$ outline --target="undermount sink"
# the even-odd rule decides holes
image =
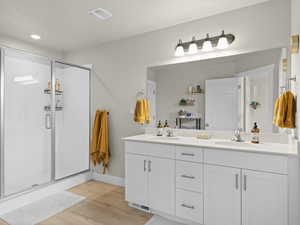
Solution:
[[[152,139],[159,140],[178,140],[181,138],[177,137],[173,137],[161,136],[155,136],[153,137],[152,138]]]
[[[218,145],[223,145],[235,147],[261,147],[258,144],[254,144],[245,142],[241,142],[227,141],[216,141],[215,144]]]

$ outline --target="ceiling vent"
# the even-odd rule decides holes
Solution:
[[[112,17],[112,13],[106,10],[101,8],[96,8],[98,9],[93,9],[87,12],[91,15],[93,15],[102,20],[104,20],[108,19]]]

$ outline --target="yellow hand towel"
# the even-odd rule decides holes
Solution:
[[[284,95],[286,103],[286,110],[284,123],[284,127],[287,128],[295,128],[295,120],[296,108],[296,104],[294,96],[292,92],[288,91],[289,92],[285,92]]]
[[[150,121],[150,111],[149,113],[150,108],[148,100],[144,99],[138,99],[136,103],[134,118],[134,121],[140,123],[149,123]]]
[[[294,96],[292,92],[288,91],[281,95],[276,101],[274,109],[273,124],[277,126],[277,127],[286,128],[295,128],[295,121],[296,105]]]
[[[103,167],[103,173],[105,173],[109,165],[109,159],[110,157],[108,139],[108,112],[104,111],[97,110],[96,113],[94,123],[93,132],[92,143],[92,147],[91,151],[92,159],[94,165],[102,163]]]
[[[100,131],[101,123],[101,117],[100,119],[101,111],[99,110],[97,110],[95,114],[94,124],[93,129],[92,143],[91,150],[91,155],[93,164],[96,165],[97,161],[98,163],[99,153],[100,153],[98,147],[97,149],[99,135]]]
[[[286,111],[286,104],[285,100],[284,95],[282,95],[276,100],[274,108],[273,124],[278,127],[284,127],[284,122]]]

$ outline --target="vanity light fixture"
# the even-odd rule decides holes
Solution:
[[[175,56],[184,56],[185,52],[184,54],[184,48],[182,42],[182,40],[180,39],[175,49]]]
[[[210,37],[208,33],[206,37],[206,38],[197,40],[194,36],[191,41],[187,42],[182,42],[181,38],[175,48],[175,56],[183,56],[186,54],[197,54],[200,49],[204,52],[206,52],[214,50],[214,48],[219,49],[225,49],[229,47],[229,45],[233,43],[236,37],[232,34],[227,34],[226,35],[224,31],[222,31],[221,35]]]
[[[195,35],[192,39],[191,43],[189,44],[189,48],[188,53],[191,54],[196,54],[198,51],[198,47],[196,43],[196,40]]]
[[[224,30],[223,30],[221,35],[218,41],[217,48],[218,49],[224,49],[228,48],[229,45],[227,37],[226,38],[225,34]]]
[[[213,50],[212,43],[209,37],[209,35],[208,33],[202,47],[202,51],[206,52],[211,51]]]

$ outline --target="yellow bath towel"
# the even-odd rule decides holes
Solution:
[[[281,128],[295,128],[295,122],[296,104],[295,99],[293,93],[289,91],[287,91],[279,97],[276,101],[274,109],[273,124]]]
[[[149,123],[150,121],[150,114],[149,109],[150,111],[149,101],[146,99],[138,99],[136,103],[134,118],[134,121],[140,123]]]
[[[97,163],[103,165],[103,173],[105,173],[109,165],[109,160],[110,156],[108,140],[108,112],[106,111],[97,110],[95,116],[93,131],[91,155],[93,164],[96,165]]]

